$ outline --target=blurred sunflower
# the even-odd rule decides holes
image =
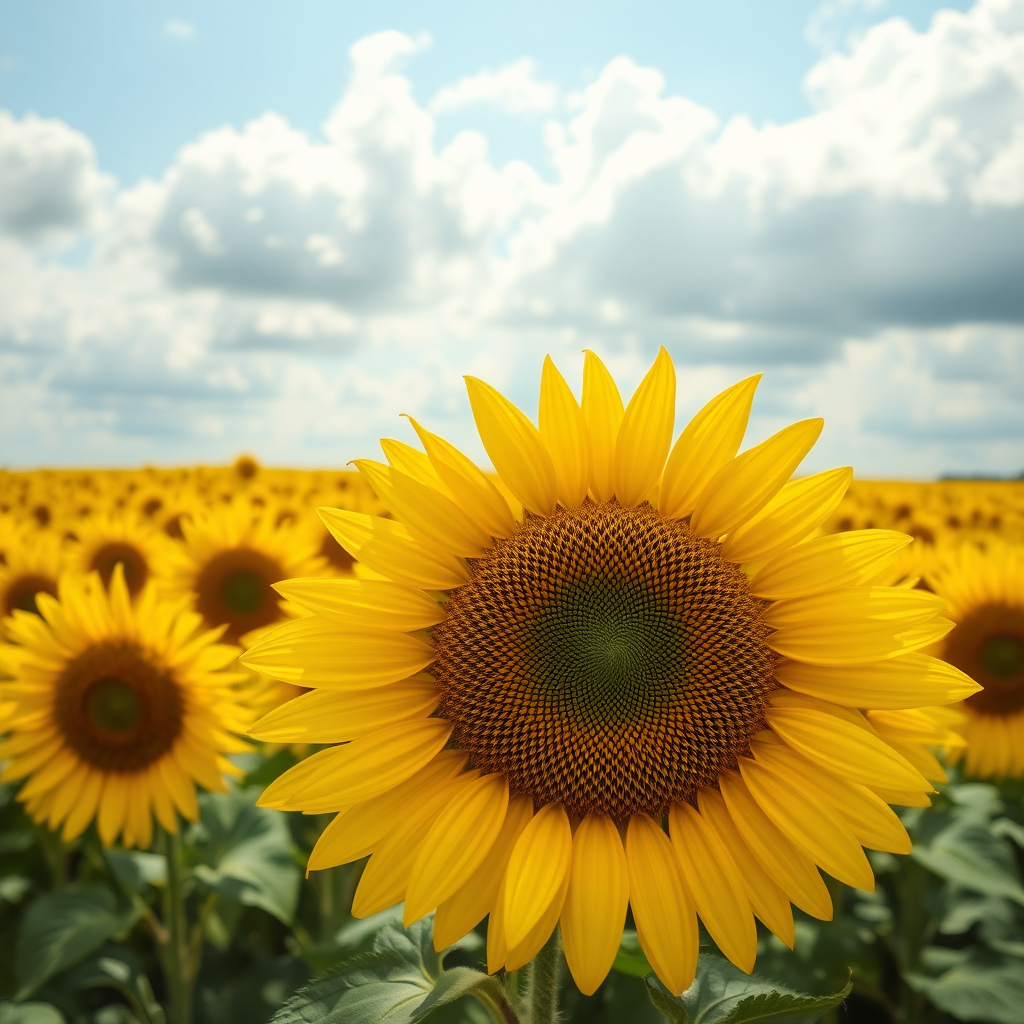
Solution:
[[[0,611],[5,617],[17,609],[36,613],[38,594],[56,595],[58,579],[65,561],[65,551],[60,539],[52,533],[33,530],[23,530],[17,535],[16,542],[11,543],[0,566]],[[5,627],[0,624],[0,635],[5,635]]]
[[[109,587],[114,568],[121,564],[126,586],[134,599],[142,590],[147,582],[162,572],[170,551],[170,541],[156,525],[124,512],[107,512],[91,516],[76,527],[77,542],[68,547],[68,568],[83,574],[97,571],[104,586]]]
[[[263,629],[289,616],[289,611],[271,585],[294,575],[313,575],[322,571],[323,563],[308,536],[277,522],[273,509],[255,510],[243,498],[208,508],[197,507],[181,521],[184,542],[171,553],[166,586],[169,595],[188,598],[209,628],[226,624],[225,639],[235,643],[252,631]]]
[[[223,671],[236,660],[237,648],[218,643],[219,630],[200,633],[201,617],[160,599],[152,583],[142,590],[133,607],[120,563],[113,571],[108,594],[95,573],[89,577],[61,577],[59,600],[45,593],[37,597],[40,618],[19,611],[5,621],[13,644],[0,645],[0,669],[11,678],[0,683],[0,699],[11,703],[3,725],[8,737],[0,744],[0,758],[8,762],[0,777],[5,782],[26,780],[17,795],[35,821],[61,831],[66,841],[80,835],[95,817],[102,843],[146,847],[151,844],[153,815],[166,831],[177,831],[176,811],[192,821],[197,818],[196,783],[212,791],[225,789],[224,774],[239,774],[224,755],[249,748],[236,737],[250,722],[234,698],[239,674]]]
[[[756,954],[755,915],[790,946],[794,936],[790,901],[821,918],[831,916],[831,901],[817,867],[854,886],[871,889],[875,881],[862,847],[908,852],[907,832],[881,797],[916,803],[933,788],[920,772],[878,734],[858,708],[908,708],[958,699],[976,689],[961,673],[915,651],[947,633],[939,599],[923,591],[865,585],[909,539],[885,530],[803,540],[834,511],[852,476],[845,468],[786,483],[819,435],[822,420],[798,422],[737,457],[758,376],[742,381],[705,405],[672,446],[676,374],[664,349],[625,409],[611,375],[591,352],[585,362],[582,409],[549,358],[543,367],[539,429],[487,383],[466,378],[480,439],[502,481],[526,511],[519,522],[493,482],[456,448],[412,421],[426,452],[395,441],[382,442],[389,464],[356,463],[394,519],[324,509],[321,515],[341,544],[385,580],[295,580],[277,590],[313,614],[280,627],[246,653],[244,664],[315,689],[264,718],[252,735],[341,744],[313,755],[267,787],[265,806],[338,813],[311,855],[310,868],[325,868],[372,854],[359,882],[352,913],[362,917],[404,900],[407,924],[436,908],[434,944],[443,949],[488,915],[488,969],[518,968],[534,957],[560,920],[568,964],[581,991],[594,992],[612,966],[630,904],[642,947],[660,979],[677,994],[693,980],[698,950],[697,915],[730,960],[749,972]]]
[[[957,624],[941,644],[941,656],[980,683],[983,689],[967,698],[961,707],[966,719],[962,730],[967,743],[963,761],[966,774],[978,778],[1018,778],[1024,775],[1024,546],[990,542],[986,551],[969,544],[952,553],[928,576],[933,589],[947,602],[948,614]]]

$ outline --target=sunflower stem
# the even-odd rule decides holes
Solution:
[[[561,971],[562,951],[559,927],[555,926],[551,936],[529,966],[527,974],[527,1011],[526,1024],[555,1024],[559,1020],[558,1005],[559,986]]]
[[[163,916],[168,935],[166,962],[165,966],[170,1005],[169,1024],[191,1024],[191,986],[186,975],[185,924],[185,913],[180,833],[163,832],[167,877],[163,893]]]

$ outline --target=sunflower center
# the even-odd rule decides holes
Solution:
[[[16,609],[39,614],[36,598],[37,594],[42,592],[56,597],[57,591],[54,579],[38,574],[26,574],[12,581],[4,596],[4,615],[9,614]]]
[[[173,674],[138,644],[121,641],[108,641],[95,644],[67,664],[57,683],[54,708],[56,722],[68,745],[88,764],[103,771],[129,773],[141,771],[166,754],[171,748],[182,730],[184,713],[183,696]]]
[[[559,799],[573,815],[597,809],[621,821],[640,811],[661,816],[672,802],[688,799],[735,764],[763,723],[776,658],[766,644],[768,632],[742,571],[719,556],[717,545],[693,536],[683,522],[664,519],[648,505],[626,510],[617,505],[587,503],[579,509],[531,519],[474,565],[471,580],[450,597],[445,621],[433,629],[437,658],[434,671],[441,693],[440,713],[453,720],[458,745],[470,751],[477,768],[505,772],[514,791],[531,794],[539,803]]]
[[[98,572],[105,588],[109,588],[111,578],[117,565],[122,565],[126,585],[130,595],[134,597],[141,591],[149,575],[149,570],[145,557],[134,545],[124,542],[110,542],[97,549],[90,563],[90,568]]]
[[[976,680],[984,689],[968,698],[967,704],[978,713],[998,715],[1012,714],[1024,709],[1024,607],[991,603],[976,609],[961,621],[948,636],[944,653],[946,659]]]
[[[130,684],[117,679],[100,679],[90,687],[84,702],[87,717],[95,730],[112,738],[122,738],[132,733],[141,723],[143,711],[143,702],[137,690]]]
[[[223,551],[209,560],[200,572],[196,586],[196,607],[209,626],[229,625],[224,638],[233,642],[248,631],[274,623],[279,618],[279,599],[271,585],[283,578],[284,574],[277,562],[260,552],[245,547]]]

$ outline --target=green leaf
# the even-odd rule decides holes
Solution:
[[[613,970],[623,974],[642,978],[652,973],[652,969],[640,946],[637,934],[634,930],[625,928],[613,966]]]
[[[490,988],[497,992],[498,983],[484,974],[465,968],[456,968],[449,972],[442,972],[443,955],[434,952],[432,941],[432,918],[428,917],[403,930],[396,925],[386,926],[377,934],[371,951],[354,957],[343,964],[339,970],[304,987],[272,1018],[274,1024],[415,1024],[436,1009],[469,994],[478,994],[486,1000]]]
[[[65,1018],[57,1008],[47,1003],[33,1002],[14,1004],[4,1001],[0,1006],[0,1024],[64,1024]]]
[[[993,964],[965,958],[962,962],[936,977],[910,973],[904,977],[910,986],[923,994],[937,1007],[962,1020],[984,1022],[991,1024],[1019,1024],[1024,1003],[1024,960],[1013,959]]]
[[[42,894],[28,905],[23,922],[17,949],[16,968],[21,987],[16,998],[20,1000],[30,995],[45,981],[82,960],[101,946],[106,940],[131,927],[136,919],[136,910],[118,908],[114,895],[108,889],[98,886],[74,885],[52,892]]]
[[[648,992],[652,1001],[665,1018],[673,1024],[744,1024],[755,1021],[772,1021],[778,1024],[811,1024],[829,1010],[839,1005],[850,993],[853,984],[848,983],[841,991],[826,995],[811,995],[794,992],[777,983],[741,972],[716,952],[702,950],[694,983],[679,997],[674,997],[653,974],[647,980]]]
[[[1003,896],[1024,906],[1024,888],[1017,877],[1013,850],[1007,841],[995,833],[988,823],[970,815],[954,819],[949,826],[933,837],[930,843],[915,846],[911,856],[930,871],[954,885],[990,896]]]
[[[104,852],[104,857],[111,869],[120,881],[131,889],[142,890],[146,885],[163,886],[166,881],[166,861],[163,855],[134,850],[127,850],[112,848]]]
[[[284,813],[275,810],[255,807],[255,791],[234,791],[221,794],[204,794],[200,799],[201,823],[196,832],[196,843],[202,862],[194,868],[194,875],[202,884],[217,892],[225,899],[247,906],[259,907],[286,923],[291,923],[297,905],[301,873],[293,855],[293,844]]]

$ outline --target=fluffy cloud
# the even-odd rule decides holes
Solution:
[[[666,91],[661,73],[618,57],[565,106],[528,60],[462,79],[421,106],[402,67],[424,43],[392,31],[368,37],[352,47],[349,83],[317,137],[298,131],[276,113],[209,132],[183,147],[161,178],[111,192],[85,137],[60,123],[0,115],[0,262],[0,370],[17,398],[0,417],[0,436],[16,437],[19,461],[79,458],[209,458],[252,446],[269,457],[317,462],[366,452],[400,411],[428,414],[458,441],[471,437],[459,373],[483,372],[528,406],[535,403],[539,356],[549,350],[575,371],[582,346],[598,347],[629,384],[638,380],[659,341],[689,367],[681,388],[681,413],[741,372],[771,364],[753,429],[762,434],[792,415],[826,411],[834,418],[819,457],[879,472],[1018,469],[1024,390],[1024,1],[984,0],[967,13],[941,11],[924,33],[895,18],[876,24],[845,51],[829,51],[805,77],[813,112],[786,124],[721,123],[714,112]],[[493,161],[484,135],[463,131],[442,148],[435,140],[435,118],[474,103],[494,103],[511,112],[542,114],[550,168]],[[49,233],[88,233],[93,253],[84,266],[63,265],[28,245]]]
[[[29,241],[49,240],[64,241],[76,233],[93,227],[113,184],[112,178],[98,172],[94,147],[86,136],[57,120],[43,119],[33,114],[17,119],[0,109],[0,232]]]

